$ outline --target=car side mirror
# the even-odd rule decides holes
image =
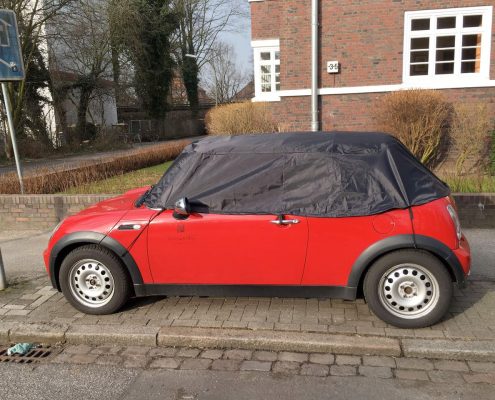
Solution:
[[[181,198],[175,203],[174,212],[174,216],[178,219],[186,219],[190,214],[190,206],[187,198]]]

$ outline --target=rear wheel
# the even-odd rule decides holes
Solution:
[[[420,328],[432,325],[439,321],[447,312],[451,302],[453,289],[451,277],[443,264],[434,256],[425,252],[413,250],[404,250],[388,254],[376,261],[370,268],[365,278],[364,285],[364,291],[365,297],[371,309],[376,315],[389,324],[402,328]]]
[[[111,252],[97,245],[86,245],[78,248],[69,253],[62,263],[59,274],[60,284],[64,295],[75,308],[85,313],[98,315],[115,313],[123,306],[131,295],[131,287],[130,280],[119,258]]]

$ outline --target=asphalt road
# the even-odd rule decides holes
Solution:
[[[46,273],[43,264],[42,253],[46,246],[50,236],[51,232],[13,232],[5,231],[0,233],[0,245],[6,270],[7,279],[12,282],[38,277]],[[472,229],[465,231],[472,247],[473,259],[472,279],[481,280],[495,280],[495,229],[490,230],[484,229]]]
[[[443,400],[460,399],[493,399],[493,386],[480,384],[474,385],[454,382],[442,383],[407,381],[395,379],[372,379],[361,377],[331,377],[323,378],[296,376],[284,376],[265,373],[237,372],[144,370],[90,365],[81,366],[60,364],[51,364],[35,367],[24,365],[0,364],[0,398],[12,400],[38,399],[57,400],[74,399],[95,400],[108,399],[131,400],[135,399],[158,400],[220,400],[227,399],[244,400],[261,399],[265,400],[314,399],[322,400],[327,399],[405,400],[410,399],[418,400],[427,399]]]

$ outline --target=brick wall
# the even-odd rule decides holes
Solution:
[[[110,196],[106,195],[23,195],[0,195],[0,229],[5,230],[48,230],[53,228],[60,220]],[[495,228],[495,194],[461,194],[455,196],[463,226],[467,228]]]
[[[109,197],[104,195],[4,195],[0,195],[0,226],[2,230],[47,230],[53,228],[66,216],[77,212]]]
[[[495,229],[495,194],[460,194],[454,196],[459,212],[461,222],[464,228],[482,228]]]
[[[381,0],[348,1],[338,0],[320,0],[320,87],[327,88],[402,84],[404,13],[410,11],[489,5],[493,5],[493,1],[459,0]],[[311,0],[266,0],[251,3],[252,25],[252,40],[280,39],[281,61],[281,90],[309,89],[311,84],[311,32]],[[324,95],[320,97],[321,130],[367,130],[374,129],[372,114],[375,102],[384,93],[368,93],[362,94]],[[282,101],[270,103],[276,117],[287,130],[310,130],[310,96],[297,97],[282,97]],[[461,102],[486,102],[495,121],[495,87],[485,88],[442,90],[449,99]],[[495,16],[493,22],[490,78],[495,80]],[[341,73],[329,75],[326,71],[326,63],[330,60],[338,60],[341,64]]]

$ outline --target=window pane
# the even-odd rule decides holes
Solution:
[[[275,68],[275,90],[279,91],[280,89],[280,65],[276,65]]]
[[[267,65],[263,65],[262,67],[261,65],[261,73],[264,74],[270,74],[271,72],[271,66]]]
[[[436,55],[436,61],[454,61],[455,51],[455,50],[451,49],[453,50],[437,50]]]
[[[461,67],[461,73],[479,73],[480,71],[480,62],[478,61],[471,61],[467,62],[462,62]]]
[[[416,64],[410,66],[410,74],[411,76],[415,76],[428,75],[428,64]]]
[[[445,17],[441,18],[438,18],[437,23],[437,29],[448,29],[455,28],[456,26],[456,17]]]
[[[262,92],[270,92],[272,91],[271,88],[272,87],[271,84],[262,84],[261,86]]]
[[[428,62],[429,60],[429,52],[427,51],[414,51],[416,52],[411,52],[411,57],[410,61],[411,63],[415,63]]]
[[[437,48],[451,48],[455,47],[455,36],[446,36],[442,37],[437,37]]]
[[[261,60],[265,61],[269,61],[271,58],[271,53],[269,52],[261,52],[260,54]]]
[[[474,35],[463,35],[462,40],[462,45],[463,47],[468,46],[480,46],[481,44],[481,34],[476,34]]]
[[[271,75],[262,75],[261,78],[261,82],[264,83],[270,83],[271,81]]]
[[[275,60],[280,60],[280,51],[276,51],[275,54]]]
[[[414,38],[412,39],[411,40],[411,49],[414,50],[424,50],[429,48],[429,38]]]
[[[482,15],[474,15],[472,16],[464,16],[463,19],[463,26],[464,28],[475,27],[481,27],[482,25]]]
[[[415,19],[411,21],[411,29],[412,31],[429,30],[430,28],[430,19],[428,18],[426,19]]]
[[[474,48],[464,48],[462,51],[462,60],[475,60],[480,58],[481,53],[481,49],[478,47]]]
[[[435,73],[440,75],[445,74],[453,74],[454,70],[454,64],[453,62],[451,63],[437,63],[436,66]]]

